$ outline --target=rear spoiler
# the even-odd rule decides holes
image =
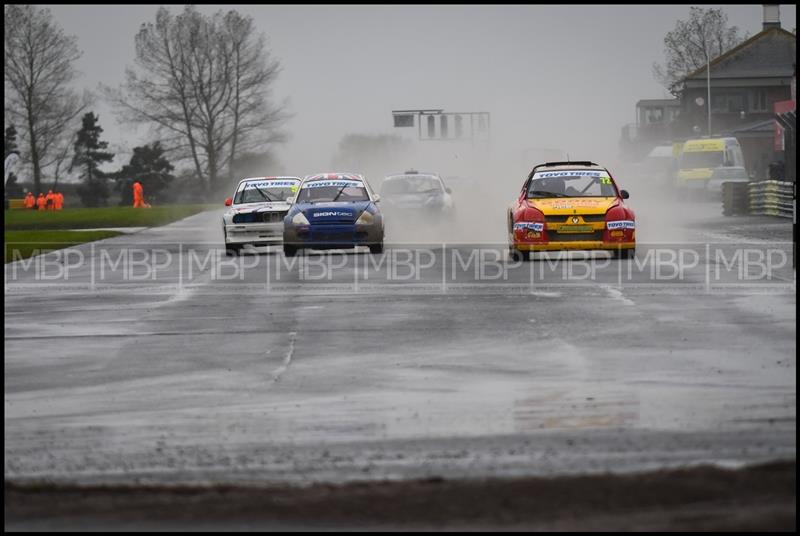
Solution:
[[[547,162],[534,167],[546,167],[566,165],[575,165],[596,166],[600,165],[590,161],[557,161],[555,162]]]

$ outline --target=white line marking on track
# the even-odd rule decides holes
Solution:
[[[281,366],[272,373],[272,381],[276,382],[280,381],[281,376],[288,368],[291,362],[294,350],[297,332],[289,332],[289,348],[283,361]]]
[[[636,305],[635,302],[624,296],[620,290],[612,287],[608,285],[602,285],[601,287],[606,293],[609,297],[615,300],[620,301],[625,304],[631,306]]]
[[[530,291],[530,295],[536,296],[538,297],[557,298],[561,297],[561,293],[559,292],[536,291]]]

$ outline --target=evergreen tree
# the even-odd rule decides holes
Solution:
[[[117,174],[118,178],[117,187],[121,190],[122,196],[120,204],[124,206],[132,204],[132,183],[138,181],[142,184],[146,198],[150,202],[156,201],[158,196],[170,183],[175,178],[171,173],[174,169],[164,155],[164,149],[159,142],[134,148],[130,162],[124,166]]]
[[[17,133],[16,129],[13,124],[8,126],[5,130],[4,147],[4,158],[8,156],[13,150],[18,152],[17,139]]]
[[[104,162],[109,162],[113,160],[114,154],[103,150],[107,149],[108,143],[100,140],[100,134],[104,131],[97,123],[99,117],[89,111],[82,119],[82,127],[77,134],[77,139],[74,145],[74,154],[70,168],[80,168],[84,184],[77,189],[84,205],[90,207],[105,206],[110,193],[107,183],[108,174],[99,170],[99,165]]]
[[[75,154],[72,161],[71,169],[77,167],[83,168],[82,178],[90,180],[106,178],[106,174],[99,170],[98,165],[104,162],[111,162],[115,154],[103,151],[108,147],[108,142],[100,141],[100,136],[103,130],[97,123],[99,118],[90,111],[82,117],[82,127],[77,134],[77,139],[74,145]]]

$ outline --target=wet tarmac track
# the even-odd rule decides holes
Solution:
[[[790,225],[765,218],[750,221],[709,218],[682,243],[641,245],[635,261],[617,261],[598,255],[546,256],[529,263],[515,263],[506,258],[502,244],[389,244],[382,260],[363,252],[308,254],[289,263],[280,252],[251,252],[231,260],[223,255],[216,211],[166,226],[74,248],[73,255],[52,252],[35,263],[5,265],[5,478],[15,482],[125,483],[280,482],[300,483],[441,477],[527,476],[636,471],[710,463],[727,467],[796,457],[796,292],[790,254]],[[743,246],[753,250],[752,262],[737,256]],[[688,252],[684,263],[670,258],[680,248]],[[745,238],[735,226],[747,227]]]

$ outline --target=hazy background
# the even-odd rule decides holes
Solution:
[[[198,5],[204,14],[230,8],[252,15],[284,69],[273,88],[276,102],[289,98],[289,110],[296,115],[286,125],[291,140],[276,155],[289,171],[300,174],[327,169],[341,137],[349,133],[399,133],[415,137],[417,129],[392,129],[391,109],[442,108],[446,111],[489,111],[492,115],[492,145],[496,158],[522,165],[522,150],[531,147],[554,147],[569,152],[571,157],[606,158],[615,156],[621,125],[635,120],[635,104],[638,99],[670,96],[652,77],[651,63],[663,60],[662,39],[679,18],[688,18],[689,5],[645,6],[475,6],[398,6]],[[66,32],[77,36],[84,56],[77,62],[83,86],[95,90],[99,82],[118,87],[134,57],[134,36],[141,22],[152,21],[159,5],[48,5]],[[149,141],[146,132],[117,124],[108,106],[100,101],[95,107],[106,137],[117,151],[129,151],[135,145]],[[728,5],[723,7],[731,23],[752,35],[761,30],[762,5]],[[781,6],[781,23],[790,30],[795,26],[796,6]],[[172,12],[182,11],[183,5],[169,5]]]
[[[639,99],[671,97],[652,75],[652,63],[663,61],[663,38],[679,19],[689,18],[689,4],[656,6],[519,6],[421,6],[200,5],[197,9],[206,14],[230,8],[253,17],[283,69],[273,87],[274,102],[285,101],[292,117],[284,127],[290,140],[274,150],[279,166],[263,170],[263,175],[285,173],[299,176],[329,170],[364,172],[378,191],[384,175],[412,168],[440,173],[454,192],[457,214],[456,223],[439,225],[396,218],[386,224],[388,242],[506,242],[507,208],[533,165],[552,158],[591,159],[609,168],[620,186],[632,194],[628,203],[637,213],[637,238],[642,242],[682,240],[684,231],[672,223],[675,212],[687,212],[672,196],[617,159],[621,126],[635,121],[635,104]],[[153,20],[159,5],[48,6],[67,33],[77,35],[84,54],[77,63],[83,87],[95,90],[99,83],[117,87],[123,81],[125,67],[134,63],[134,37],[141,23]],[[453,112],[490,111],[492,143],[416,141],[417,128],[393,128],[392,109],[442,109]],[[337,157],[340,141],[346,134],[399,134],[409,140],[403,150],[381,152],[362,165],[344,166]],[[93,108],[117,157],[106,169],[117,169],[128,160],[133,146],[155,141],[146,130],[118,124],[109,106],[99,100]],[[729,17],[728,22],[750,36],[762,30],[762,4],[720,6]],[[781,5],[781,25],[790,30],[796,26],[796,6]],[[720,206],[715,203],[692,207],[693,215],[718,215]],[[184,5],[169,5],[173,13],[181,12]],[[472,180],[449,179],[456,175]]]

